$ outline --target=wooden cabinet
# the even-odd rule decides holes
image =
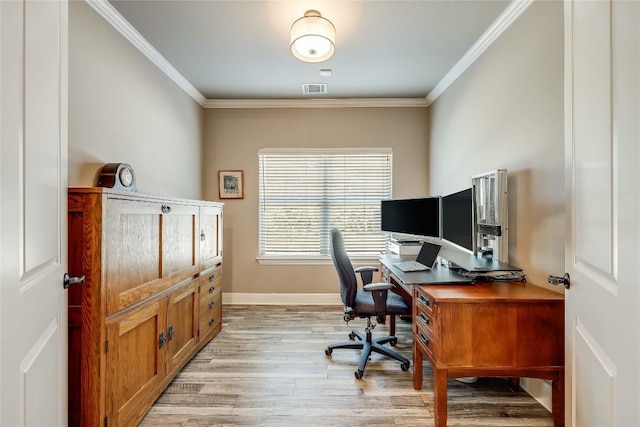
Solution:
[[[85,276],[85,283],[69,288],[69,426],[121,426],[136,425],[166,386],[194,354],[221,330],[222,204],[115,191],[101,188],[70,188],[68,201],[69,269],[72,276]],[[205,317],[214,321],[202,322]]]
[[[534,286],[518,282],[494,282],[490,284],[479,284],[459,286],[444,285],[414,286],[413,292],[414,374],[413,381],[415,390],[422,387],[422,360],[424,356],[429,361],[434,373],[434,420],[436,426],[445,426],[447,415],[447,379],[471,376],[499,376],[540,378],[552,380],[552,406],[555,426],[564,425],[564,300],[563,295]]]

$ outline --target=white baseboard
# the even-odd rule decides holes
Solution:
[[[521,388],[529,394],[550,412],[552,411],[552,405],[551,401],[552,393],[552,388],[550,384],[546,381],[541,379],[529,378],[520,378],[520,384]]]
[[[222,293],[222,301],[223,305],[227,304],[232,305],[328,305],[343,306],[339,293],[323,294],[310,294],[306,293],[302,294],[270,293],[259,294],[257,293]]]

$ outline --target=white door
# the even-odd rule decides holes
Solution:
[[[566,414],[567,426],[640,426],[640,176],[640,106],[640,1],[579,0],[565,3],[565,69],[567,220],[566,268],[571,280],[571,287],[566,293]]]
[[[67,424],[67,331],[66,294],[62,282],[67,262],[66,200],[67,168],[67,1],[2,1],[0,6],[0,291],[0,426],[62,426]]]

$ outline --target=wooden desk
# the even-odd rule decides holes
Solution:
[[[413,287],[413,330],[414,334],[413,357],[413,386],[417,391],[422,387],[423,356],[429,361],[434,373],[434,386],[435,426],[446,426],[447,414],[447,378],[499,376],[538,378],[552,380],[552,409],[554,426],[564,426],[564,297],[560,294],[520,282],[494,282],[490,284],[479,284],[463,286],[439,285]]]

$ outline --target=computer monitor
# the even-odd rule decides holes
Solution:
[[[390,233],[402,234],[412,236],[440,237],[440,197],[425,197],[423,198],[392,199],[381,201],[381,230]]]
[[[469,188],[464,190],[441,197],[441,207],[442,239],[455,245],[469,252],[474,253],[475,247],[475,231],[474,210],[473,189]]]

